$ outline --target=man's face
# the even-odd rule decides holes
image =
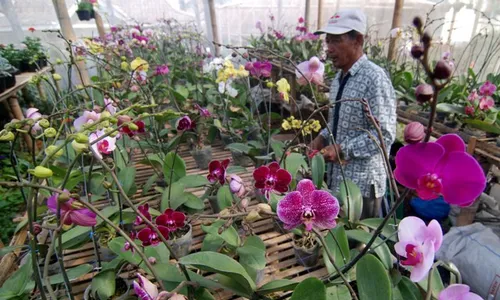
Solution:
[[[333,64],[336,68],[343,69],[351,66],[355,57],[357,48],[358,48],[356,39],[351,39],[347,34],[335,35],[331,34],[327,34],[325,41],[327,46],[327,53],[328,57],[332,60]]]

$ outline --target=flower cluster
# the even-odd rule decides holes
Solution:
[[[159,230],[165,239],[169,239],[169,235],[179,229],[185,227],[186,217],[183,213],[175,211],[171,209],[166,209],[161,215],[156,218],[155,223],[156,228]],[[142,242],[142,246],[156,245],[160,242],[160,238],[154,230],[151,227],[147,226],[142,229],[136,234],[132,234],[133,237],[138,239]],[[149,211],[149,207],[147,203],[138,207],[138,209],[141,213],[145,217],[150,221],[152,221],[151,213],[150,215]],[[139,225],[143,223],[143,220],[138,216],[134,222],[134,225]],[[125,244],[125,249],[130,248],[130,245]]]
[[[301,133],[304,135],[308,135],[312,133],[313,132],[319,132],[321,129],[321,125],[319,121],[311,119],[306,122],[301,121],[303,120],[298,120],[291,116],[283,121],[281,126],[284,130],[297,129],[301,129],[302,125],[304,124],[303,129],[302,127]]]
[[[479,93],[475,88],[468,96],[468,103],[465,108],[465,112],[467,115],[474,116],[478,110],[481,111],[488,111],[494,108],[495,102],[492,96],[493,96],[497,89],[496,85],[487,80],[479,89]]]
[[[237,70],[234,66],[230,59],[226,59],[217,73],[217,77],[216,81],[219,85],[218,89],[221,94],[226,94],[231,97],[235,97],[238,95],[238,91],[232,86],[232,83],[235,79],[247,77],[249,75],[249,71],[245,70],[245,68],[242,64]]]
[[[269,200],[271,191],[275,191],[280,193],[284,193],[288,191],[288,187],[292,179],[291,174],[286,170],[281,168],[277,162],[272,162],[266,166],[262,166],[254,170],[253,175],[255,181],[254,186],[257,190],[258,188],[263,195]]]
[[[266,61],[257,61],[253,62],[249,62],[245,64],[245,70],[249,71],[251,76],[255,77],[256,78],[266,77],[266,78],[271,76],[272,65],[270,62]]]
[[[64,225],[71,225],[73,224],[81,226],[87,226],[87,227],[96,225],[96,214],[88,209],[83,207],[73,198],[71,198],[68,190],[64,190],[62,194],[56,193],[49,197],[47,201],[47,206],[52,213],[57,213],[57,206],[59,201],[60,217]]]

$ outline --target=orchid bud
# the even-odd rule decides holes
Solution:
[[[134,123],[129,123],[128,126],[129,129],[133,131],[136,131],[140,128]]]
[[[124,123],[129,122],[131,121],[131,117],[126,115],[121,115],[117,117],[119,118],[118,119],[120,123]]]
[[[118,120],[118,119],[114,117],[110,117],[109,120],[110,123],[113,124],[117,124]]]
[[[70,197],[76,199],[80,199],[80,195],[77,193],[72,193],[71,192]],[[82,205],[77,203],[78,202],[72,202],[79,206],[83,206]]]
[[[71,144],[72,148],[74,149],[76,153],[88,152],[89,151],[88,146],[88,144],[86,144],[78,143],[75,139]]]
[[[42,120],[38,121],[38,124],[41,126],[39,127],[46,128],[50,126],[50,122],[46,119],[40,119]]]
[[[53,78],[55,81],[59,81],[63,79],[62,78],[60,74],[56,73],[53,74]]]
[[[286,53],[285,52],[283,56],[288,59],[291,58],[292,54],[293,53],[287,52]]]
[[[230,188],[231,192],[235,194],[239,197],[243,196],[243,195],[245,192],[245,188],[244,184],[242,180],[239,176],[233,174],[233,175],[230,176]]]
[[[60,203],[64,203],[70,200],[71,198],[69,193],[68,192],[64,192],[64,193],[59,194],[57,200]]]
[[[249,56],[247,52],[246,52],[242,54],[242,56],[244,59],[248,59]]]
[[[272,209],[270,205],[265,203],[260,203],[257,205],[259,212],[262,212],[266,214],[273,214]]]
[[[51,127],[48,128],[44,130],[44,135],[48,138],[52,138],[56,136],[57,134],[57,130],[55,128]]]
[[[249,199],[247,198],[243,198],[240,202],[240,206],[243,208],[247,208],[249,203]]]
[[[431,45],[432,38],[431,37],[428,33],[424,33],[421,40],[424,46],[424,48],[429,48]]]
[[[425,103],[432,100],[433,95],[434,91],[432,86],[428,84],[421,84],[419,85],[418,85],[415,91],[416,100],[420,103]]]
[[[135,85],[134,85],[129,89],[133,92],[138,92],[140,90],[139,86]]]
[[[15,139],[15,135],[11,132],[6,130],[2,130],[1,132],[0,130],[0,141],[13,141]]]
[[[42,229],[42,227],[37,223],[33,223],[33,230],[32,234],[35,236],[36,236],[41,233]]]
[[[156,263],[156,258],[154,257],[149,257],[148,259],[149,263],[153,264],[152,265]]]
[[[420,59],[424,53],[424,48],[420,45],[413,45],[411,49],[411,53],[412,57],[416,59]]]
[[[58,147],[54,145],[49,145],[44,151],[47,156],[51,156],[55,158],[61,157],[64,153],[63,149],[62,148],[60,149],[56,152],[56,151]]]
[[[452,70],[452,69],[451,65],[447,62],[443,60],[439,60],[436,65],[433,73],[435,78],[438,79],[447,79],[451,76]]]
[[[223,210],[219,212],[219,216],[225,216],[230,215],[231,212],[230,211],[228,208],[227,208],[223,209]]]
[[[112,183],[108,182],[109,181],[104,181],[103,183],[103,187],[106,189],[108,189],[112,188]]]
[[[266,84],[267,87],[269,88],[273,88],[275,85],[272,81],[268,81]]]
[[[35,177],[40,178],[48,178],[52,176],[53,175],[53,171],[51,169],[44,167],[40,166],[36,166],[35,169],[31,170],[29,170],[29,173],[33,174]]]
[[[423,140],[425,136],[425,128],[421,123],[417,122],[412,122],[407,125],[406,126],[404,130],[404,140],[409,144],[415,144]]]
[[[414,18],[412,24],[413,22],[413,24],[416,28],[420,30],[422,28],[423,24],[422,19],[418,16]]]
[[[100,119],[103,119],[111,117],[111,113],[108,111],[103,111],[100,116]]]
[[[77,143],[86,144],[90,141],[89,140],[88,136],[82,133],[77,133],[79,134],[76,134],[74,139]]]
[[[250,223],[261,219],[262,218],[257,210],[252,210],[245,218],[246,221]]]

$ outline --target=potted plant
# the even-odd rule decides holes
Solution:
[[[3,92],[3,91],[12,87],[16,85],[16,79],[14,74],[17,72],[17,69],[10,64],[5,58],[1,57],[0,58],[0,91]]]
[[[78,8],[76,12],[80,21],[89,21],[92,17],[93,9],[93,7],[92,3],[84,1],[80,1],[78,4]]]
[[[45,67],[47,64],[45,50],[42,45],[40,38],[28,37],[22,43],[27,47],[21,51],[22,58],[20,63],[20,67],[21,71],[26,72],[34,72],[41,68]]]
[[[123,267],[127,264],[125,260],[121,259],[117,259],[116,261],[105,263],[101,271],[93,277],[90,285],[85,289],[83,299],[86,300],[111,299],[122,300],[129,298],[130,287],[130,283],[118,275]]]
[[[224,186],[226,182],[226,171],[228,167],[230,160],[226,159],[222,161],[215,160],[211,161],[209,165],[209,173],[207,176],[207,178],[211,184],[206,190],[203,197],[208,199],[214,213],[219,213],[223,209],[227,207],[232,205],[232,199],[231,192],[228,186]]]
[[[0,45],[0,56],[6,59],[10,64],[18,69],[20,69],[20,65],[22,58],[22,52],[20,49],[16,49],[14,45],[12,44],[8,44],[10,45]]]

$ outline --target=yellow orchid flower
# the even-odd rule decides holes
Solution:
[[[301,120],[296,120],[294,119],[291,123],[292,128],[296,129],[300,129],[302,122]]]
[[[287,103],[289,103],[289,96],[288,92],[290,91],[290,86],[288,82],[285,78],[283,78],[276,82],[277,89],[280,94],[281,98]]]
[[[284,130],[290,130],[292,128],[290,124],[287,120],[284,120],[281,126]]]
[[[149,68],[149,66],[148,62],[139,57],[137,57],[131,62],[130,66],[132,70],[137,71],[142,71],[147,72]]]

